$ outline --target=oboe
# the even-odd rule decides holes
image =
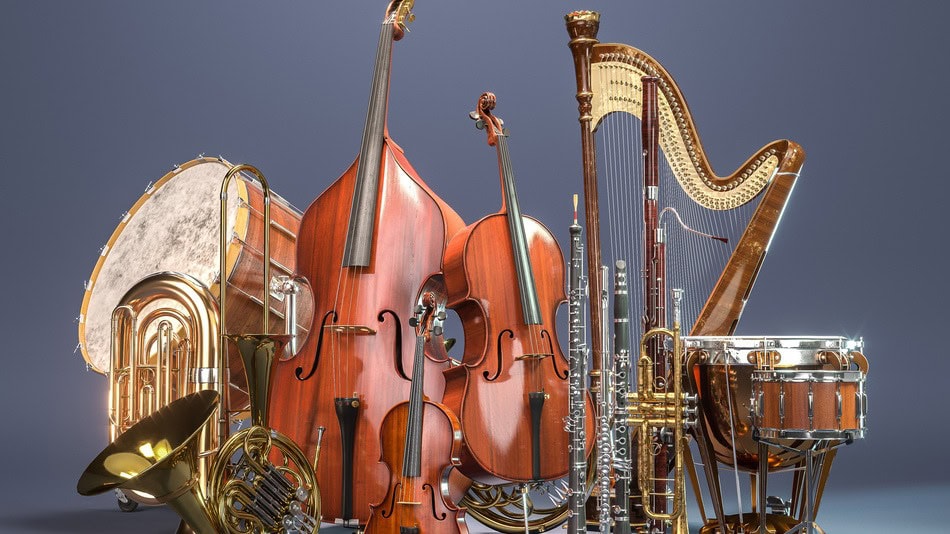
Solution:
[[[583,245],[581,235],[582,229],[577,220],[577,208],[578,196],[574,194],[574,220],[569,229],[571,237],[571,250],[569,268],[569,389],[569,413],[567,423],[567,430],[570,434],[569,456],[568,507],[568,534],[586,534],[586,486],[587,462],[585,452],[586,435],[585,420],[585,403],[587,391],[587,364],[586,323],[583,310],[587,280],[583,266]]]
[[[613,512],[615,524],[613,532],[617,534],[631,534],[630,518],[630,491],[632,463],[629,430],[627,423],[627,397],[629,390],[630,348],[630,322],[626,264],[622,259],[615,263],[614,307],[614,379],[615,417],[613,430],[614,462],[614,473],[615,479]]]

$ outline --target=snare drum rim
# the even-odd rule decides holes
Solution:
[[[708,355],[707,360],[699,363],[699,365],[744,365],[758,366],[756,362],[749,359],[751,354],[763,351],[773,351],[788,357],[776,361],[770,365],[776,369],[813,368],[827,365],[819,359],[821,354],[830,352],[844,355],[853,351],[858,341],[841,336],[802,336],[756,335],[758,336],[683,336],[684,349],[688,352],[701,352]]]
[[[805,383],[809,382],[820,383],[863,383],[867,377],[859,370],[818,370],[784,369],[762,370],[753,370],[752,377],[753,384],[761,382]]]
[[[107,376],[112,369],[103,370],[96,366],[87,350],[86,335],[86,317],[91,298],[99,275],[115,243],[128,224],[144,204],[161,188],[184,171],[201,164],[214,163],[229,168],[233,165],[222,157],[200,157],[178,165],[151,186],[134,204],[120,222],[105,245],[105,253],[100,254],[87,284],[81,306],[78,324],[78,335],[81,354],[89,369]],[[246,240],[250,216],[249,209],[249,196],[245,181],[235,179],[239,201],[234,223],[234,233],[240,241]],[[241,254],[241,245],[233,240],[227,250],[226,279],[229,278]],[[209,288],[216,297],[219,284],[215,283]],[[105,360],[111,365],[111,356]]]
[[[775,429],[762,427],[758,427],[758,434],[760,438],[774,440],[778,439],[785,440],[819,440],[830,439],[845,440],[849,438],[856,439],[863,439],[867,430],[864,428],[856,429],[836,430]]]

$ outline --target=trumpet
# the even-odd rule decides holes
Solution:
[[[683,344],[681,339],[680,308],[683,290],[673,289],[674,324],[672,329],[654,328],[646,332],[641,339],[637,370],[638,391],[628,394],[628,424],[636,425],[638,429],[637,435],[638,488],[641,495],[643,510],[647,517],[656,521],[669,522],[675,534],[684,534],[688,532],[686,514],[685,452],[688,446],[687,429],[696,425],[696,396],[683,392]],[[674,466],[672,480],[657,480],[655,466],[654,439],[669,442],[674,450]],[[657,381],[654,371],[656,359],[665,356],[660,354],[662,350],[651,351],[651,346],[662,347],[663,337],[672,341],[672,352],[670,374],[673,390],[669,392],[669,381],[664,377]],[[664,491],[657,491],[656,487],[658,483],[666,487]],[[668,513],[666,503],[672,499],[672,508]]]

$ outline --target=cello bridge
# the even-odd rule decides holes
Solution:
[[[373,329],[363,325],[350,325],[330,324],[323,327],[335,334],[348,335],[375,335],[376,331]]]

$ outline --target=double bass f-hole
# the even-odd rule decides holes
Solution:
[[[294,374],[298,380],[305,381],[312,377],[320,361],[326,331],[334,330],[338,333],[352,332],[356,334],[371,334],[376,333],[368,329],[356,327],[334,326],[338,320],[338,314],[333,309],[325,314],[321,324],[320,332],[312,366],[307,375],[302,377],[304,367],[297,367]],[[387,315],[392,316],[396,326],[395,330],[393,356],[395,369],[400,377],[408,381],[410,377],[406,374],[403,363],[402,344],[402,329],[401,322],[397,313],[388,309],[383,309],[377,316],[377,320],[383,324]]]

